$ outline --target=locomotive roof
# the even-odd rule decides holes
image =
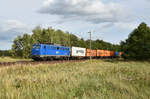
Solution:
[[[40,44],[36,43],[38,44],[32,44],[36,46],[36,45],[39,46],[37,45],[41,45],[54,46],[60,47],[71,48],[67,46],[63,46],[58,44],[48,44],[42,43],[44,44]]]

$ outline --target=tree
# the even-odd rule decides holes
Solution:
[[[33,32],[32,37],[32,42],[35,43],[41,43],[42,41],[42,37],[41,39],[42,33],[42,28],[39,26],[38,26],[31,32]]]
[[[32,44],[31,40],[31,36],[27,34],[24,34],[23,37],[19,36],[13,41],[12,49],[11,54],[12,52],[12,55],[16,57],[16,56],[19,57],[27,58],[30,57]]]
[[[29,58],[31,54],[32,43],[31,40],[31,36],[27,34],[24,34],[22,38],[23,47],[22,50],[23,54],[22,52],[23,56],[23,58]]]
[[[11,55],[15,57],[16,56],[23,57],[23,56],[22,43],[21,45],[22,41],[22,38],[23,37],[19,36],[18,37],[14,39],[11,52],[13,54]]]
[[[131,59],[135,59],[142,60],[149,59],[150,57],[150,29],[144,22],[140,24],[129,36],[127,40],[123,42],[122,40],[121,45],[123,51],[125,53],[123,54],[124,58]]]
[[[79,45],[78,40],[79,42],[79,38],[73,34],[70,34],[70,40],[71,46],[78,46]]]

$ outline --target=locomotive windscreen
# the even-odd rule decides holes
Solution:
[[[35,49],[40,49],[40,45],[33,45],[32,48]]]

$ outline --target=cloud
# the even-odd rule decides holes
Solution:
[[[120,23],[115,23],[114,26],[120,28],[118,29],[127,30],[132,30],[136,28],[137,26],[138,28],[138,23],[134,23],[130,22],[126,23],[118,22]]]
[[[61,20],[65,20],[78,21],[76,20],[91,22],[97,24],[107,22],[117,22],[124,21],[128,18],[124,18],[128,16],[127,12],[125,12],[123,5],[120,4],[116,2],[105,3],[100,0],[46,0],[43,5],[43,6],[38,12],[43,14],[47,14],[60,16]],[[125,13],[127,14],[124,14]]]
[[[9,50],[11,48],[12,42],[0,41],[0,50]]]
[[[1,25],[0,26],[0,40],[5,40],[10,41],[15,37],[19,35],[21,35],[25,32],[29,32],[30,30],[27,25],[26,25],[19,21],[15,20],[9,20],[5,21],[2,21],[4,22],[0,21]]]
[[[27,33],[30,32],[30,27],[29,29],[27,25],[22,23],[22,22],[15,20],[8,20],[6,21],[0,21],[0,43],[1,41],[0,46],[7,46],[5,45],[9,46],[10,44],[11,42],[12,44],[13,39],[19,35],[23,35],[23,33]]]

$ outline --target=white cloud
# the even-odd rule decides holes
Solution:
[[[15,20],[8,20],[4,22],[3,21],[2,27],[3,31],[7,31],[11,29],[17,29],[15,30],[21,29],[25,27],[26,27],[28,26],[19,21]]]
[[[11,42],[12,44],[13,39],[19,35],[23,35],[23,33],[26,33],[31,32],[30,27],[29,29],[27,25],[22,23],[22,22],[15,20],[8,20],[6,21],[0,21],[0,43],[1,41],[0,46],[5,46],[6,43],[6,45],[10,45]]]
[[[2,41],[0,41],[0,50],[9,50],[11,48],[12,42]]]
[[[128,16],[127,12],[125,12],[123,5],[119,5],[121,4],[115,2],[115,3],[112,2],[108,3],[104,3],[100,0],[60,0],[46,0],[43,5],[43,7],[38,11],[41,13],[55,15],[57,15],[61,17],[61,20],[65,20],[68,19],[68,20],[72,19],[72,21],[82,20],[94,23],[112,22],[118,22],[126,20],[128,18],[124,18]]]
[[[126,23],[118,22],[120,23],[116,23],[113,25],[119,28],[119,29],[126,30],[132,30],[136,28],[139,24],[137,23],[132,23],[130,22]]]
[[[15,37],[19,35],[21,35],[25,32],[29,32],[30,30],[27,25],[26,25],[19,21],[15,20],[8,20],[6,21],[0,21],[1,25],[0,26],[0,40],[7,40],[8,41],[9,40],[10,41]]]

